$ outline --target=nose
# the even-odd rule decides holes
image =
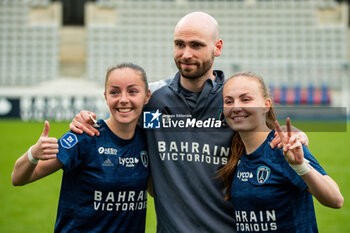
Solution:
[[[241,103],[240,105],[239,101],[235,101],[232,106],[232,112],[236,113],[241,111],[242,110]]]
[[[185,59],[191,59],[193,56],[191,48],[187,47],[183,49],[185,50],[184,51],[182,57]]]
[[[126,92],[122,92],[121,95],[120,100],[119,100],[121,104],[127,104],[129,101],[128,94]]]

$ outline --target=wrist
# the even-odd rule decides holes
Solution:
[[[28,160],[33,164],[37,164],[39,160],[40,159],[35,159],[32,154],[31,151],[31,150],[33,146],[31,146],[28,151],[27,153],[28,157]]]
[[[310,166],[312,165],[310,165],[308,160],[304,159],[303,163],[301,164],[295,165],[291,165],[290,163],[291,168],[300,176],[304,175],[310,171],[312,167]]]

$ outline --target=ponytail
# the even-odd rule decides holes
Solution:
[[[243,153],[244,149],[244,145],[238,133],[235,133],[232,140],[231,149],[231,155],[229,160],[227,164],[218,171],[218,175],[217,177],[221,179],[227,189],[226,192],[224,199],[226,200],[230,199],[233,176],[234,171],[240,158]]]
[[[269,110],[269,112],[267,112],[266,117],[266,124],[269,129],[273,130],[275,127],[275,123],[276,117],[274,112],[274,108],[271,106]]]

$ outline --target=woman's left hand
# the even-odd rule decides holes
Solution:
[[[311,168],[309,169],[305,169],[304,156],[301,140],[296,137],[292,136],[291,129],[291,123],[289,118],[287,118],[286,123],[287,133],[283,133],[280,126],[277,121],[275,121],[276,131],[281,141],[283,148],[283,153],[285,158],[297,174],[300,175],[308,187],[308,191],[315,196],[318,201],[322,204],[329,207],[336,208],[342,208],[344,201],[344,199],[337,184],[332,178],[327,175],[323,175],[316,170]]]
[[[303,163],[304,159],[304,155],[302,147],[302,143],[301,143],[299,138],[295,135],[292,135],[291,123],[290,118],[287,118],[286,120],[287,134],[285,135],[282,131],[280,126],[277,120],[275,121],[276,131],[281,141],[281,143],[283,147],[283,153],[285,158],[290,165],[298,165]]]

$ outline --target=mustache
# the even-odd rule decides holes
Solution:
[[[198,63],[199,62],[188,59],[181,59],[180,58],[179,63],[184,64],[188,65],[187,64],[197,65]]]

